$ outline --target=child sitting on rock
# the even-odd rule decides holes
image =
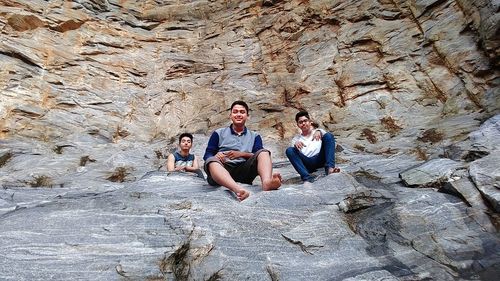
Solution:
[[[193,143],[193,138],[192,134],[188,133],[184,133],[179,136],[179,150],[169,155],[167,161],[167,170],[170,172],[188,172],[197,174],[199,177],[204,179],[203,173],[199,167],[199,162],[198,157],[190,153]]]

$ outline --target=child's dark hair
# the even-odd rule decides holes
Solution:
[[[190,138],[191,142],[193,141],[193,135],[189,133],[182,133],[179,137],[179,143],[181,143],[182,138],[186,137]]]
[[[250,110],[248,106],[244,101],[239,100],[234,102],[233,102],[230,108],[231,112],[233,108],[236,105],[240,105],[244,107],[246,109],[247,113],[248,114]]]
[[[296,114],[295,119],[295,120],[297,123],[299,118],[304,116],[308,118],[309,119],[310,119],[309,114],[307,111],[300,111]]]

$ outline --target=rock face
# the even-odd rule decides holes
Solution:
[[[500,168],[498,164],[500,161],[500,151],[496,150],[494,153],[481,159],[477,160],[472,163],[469,171],[472,178],[474,182],[483,195],[487,198],[488,202],[492,205],[496,212],[500,212]]]
[[[154,172],[133,183],[100,192],[75,194],[68,188],[52,189],[38,196],[33,206],[18,207],[2,215],[0,248],[2,252],[0,270],[5,280],[65,280],[74,278],[84,280],[118,280],[124,277],[136,280],[296,280],[327,279],[340,280],[362,276],[368,280],[380,280],[377,276],[381,275],[398,280],[426,280],[430,277],[441,280],[454,280],[458,277],[469,278],[500,262],[498,238],[494,232],[485,231],[470,213],[470,209],[459,198],[425,189],[408,189],[401,187],[379,190],[369,190],[347,174],[332,175],[321,179],[308,189],[299,184],[289,184],[275,192],[261,192],[257,186],[247,186],[253,192],[250,198],[239,204],[227,190],[207,186],[201,179],[162,172]],[[24,189],[3,191],[4,207],[18,205],[33,191]],[[340,211],[337,205],[345,205],[345,200],[358,200],[362,198],[379,198],[363,208]],[[347,193],[357,194],[349,198],[343,199]],[[5,198],[8,192],[13,195],[11,199]]]
[[[408,170],[400,174],[404,184],[408,186],[426,186],[439,185],[445,182],[448,182],[450,178],[454,172],[463,167],[459,162],[444,158],[437,158],[429,161],[413,169]]]
[[[252,126],[271,140],[288,140],[296,131],[293,116],[299,109],[308,109],[320,124],[330,129],[342,140],[361,150],[380,153],[387,151],[387,143],[394,143],[389,153],[412,150],[418,158],[436,157],[435,145],[455,138],[462,139],[480,124],[480,120],[499,111],[497,53],[498,5],[495,1],[287,1],[170,1],[75,1],[69,2],[23,1],[4,1],[0,11],[2,88],[0,123],[2,137],[26,137],[50,142],[74,133],[94,133],[115,142],[120,140],[149,141],[175,137],[181,129],[205,134],[227,122],[227,108],[236,98],[248,101],[252,109]]]
[[[0,7],[0,271],[1,280],[477,280],[496,280],[500,274],[499,201],[500,94],[498,85],[499,3],[491,0],[393,1],[376,0],[208,1],[118,1],[114,0],[24,1],[3,0]],[[251,107],[249,127],[261,133],[266,147],[272,151],[275,169],[281,172],[286,182],[279,191],[261,192],[258,183],[247,187],[253,194],[240,204],[226,189],[211,187],[195,176],[165,173],[165,157],[175,149],[177,134],[187,131],[195,134],[193,151],[201,157],[212,129],[229,124],[227,109],[236,98],[246,100]],[[333,132],[337,139],[337,161],[342,173],[323,177],[306,189],[284,156],[284,150],[297,130],[293,120],[296,111],[306,109],[321,126]]]

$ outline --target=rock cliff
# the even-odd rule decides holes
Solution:
[[[498,232],[500,162],[499,24],[499,2],[490,0],[354,0],[168,1],[86,0],[64,1],[26,1],[0,0],[0,275],[5,280],[475,280],[495,280],[500,273],[500,240]],[[283,174],[285,181],[280,191],[261,192],[256,181],[250,198],[240,203],[225,189],[210,187],[199,178],[164,172],[165,157],[174,149],[179,132],[195,133],[195,153],[202,156],[210,131],[228,124],[228,107],[236,99],[246,100],[251,107],[249,127],[260,132],[273,155],[275,169]],[[302,108],[309,111],[320,126],[334,133],[337,139],[337,161],[343,172],[320,178],[311,188],[304,187],[282,153],[297,130],[293,115]]]

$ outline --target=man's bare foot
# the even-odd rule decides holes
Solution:
[[[275,190],[279,189],[279,186],[280,188],[282,182],[282,178],[280,173],[273,173],[272,178],[264,181],[262,184],[262,187],[264,191]]]
[[[330,167],[328,170],[328,175],[334,173],[339,173],[340,171],[340,169],[336,167]]]
[[[241,189],[241,190],[235,193],[239,201],[242,201],[249,197],[250,193],[250,192],[244,189]]]

